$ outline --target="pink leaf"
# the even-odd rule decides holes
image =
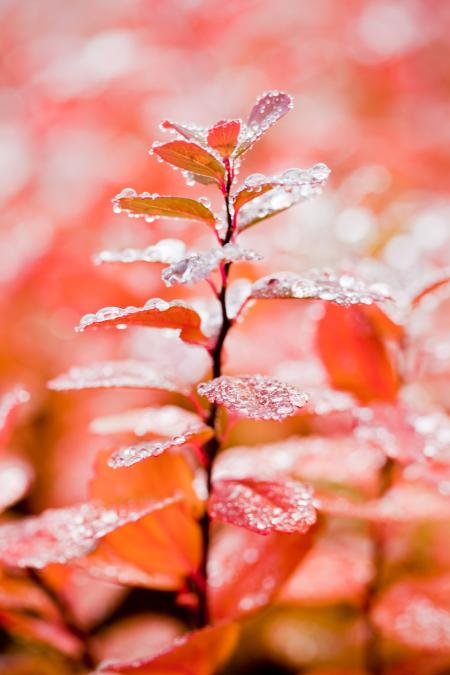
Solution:
[[[152,195],[149,193],[136,194],[132,195],[131,188],[127,188],[112,199],[114,213],[119,213],[123,212],[144,218],[150,222],[157,218],[165,218],[189,220],[193,220],[203,222],[214,229],[216,220],[213,214],[205,205],[198,201],[189,198],[168,196]]]
[[[206,130],[202,128],[193,125],[189,125],[189,126],[177,123],[167,120],[166,120],[161,123],[162,130],[169,130],[175,132],[184,138],[189,141],[196,141],[200,143],[204,143],[206,139]]]
[[[5,458],[0,461],[0,512],[7,508],[24,497],[27,493],[33,479],[34,474],[30,465],[24,461],[16,458]]]
[[[8,439],[12,428],[18,407],[29,400],[29,393],[20,386],[17,386],[10,391],[4,394],[0,399],[0,446],[4,445]]]
[[[153,146],[153,153],[172,166],[182,169],[192,175],[195,179],[198,177],[205,179],[209,182],[215,182],[222,188],[224,185],[225,169],[222,162],[204,148],[192,142],[180,140],[175,140],[167,143],[159,144]]]
[[[149,442],[144,442],[117,450],[110,457],[107,465],[114,469],[124,467],[128,467],[134,464],[149,458],[158,456],[170,449],[176,449],[189,443],[195,442],[203,442],[212,436],[212,429],[203,424],[197,426],[186,430],[181,434],[173,437],[168,440]]]
[[[293,102],[290,96],[282,92],[274,91],[269,91],[258,98],[250,113],[247,123],[247,134],[241,141],[236,154],[240,155],[245,152],[272,126],[288,112],[293,108]]]
[[[308,400],[308,395],[289,385],[268,376],[256,375],[254,376],[222,376],[198,385],[198,393],[205,396],[212,403],[222,405],[229,411],[245,417],[257,419],[271,419],[279,421],[296,413]]]
[[[48,383],[49,388],[56,391],[65,391],[89,389],[120,388],[131,388],[160,389],[173,392],[188,393],[188,388],[157,373],[151,364],[141,361],[130,359],[121,361],[108,361],[95,363],[88,366],[73,367],[66,373],[55,378]]]
[[[264,481],[248,479],[240,480],[223,480],[215,481],[209,503],[209,510],[211,517],[265,535],[275,532],[293,533],[297,532],[304,533],[315,523],[316,519],[311,490],[307,485],[294,481]]]
[[[81,319],[77,330],[81,332],[87,329],[91,329],[116,327],[122,329],[131,325],[159,328],[168,328],[180,331],[180,338],[186,342],[206,346],[210,340],[201,332],[201,319],[197,312],[182,301],[175,301],[167,302],[158,298],[152,298],[141,308],[131,306],[125,308],[111,307],[103,308],[94,314],[86,314]]]
[[[228,159],[233,152],[238,141],[239,133],[241,124],[239,120],[227,120],[216,123],[208,132],[207,141],[209,146],[218,152],[224,159]]]
[[[0,527],[0,560],[9,566],[41,568],[52,562],[61,563],[85,555],[94,549],[98,540],[128,523],[136,521],[148,514],[165,508],[179,501],[182,497],[171,497],[166,499],[144,503],[106,507],[100,502],[92,501],[69,507],[47,510],[40,515],[26,518],[16,523],[10,523]]]
[[[355,304],[371,304],[375,302],[382,302],[390,298],[389,293],[385,286],[381,284],[372,284],[368,286],[351,275],[345,274],[340,275],[327,271],[317,272],[313,271],[304,276],[289,272],[282,272],[264,277],[253,284],[250,297],[260,299],[316,299],[335,303],[339,305],[348,306]]]
[[[185,409],[172,405],[167,405],[159,407],[139,408],[112,415],[97,418],[90,423],[90,430],[94,433],[102,435],[132,433],[136,436],[152,435],[169,437],[180,435],[188,428],[201,422],[199,416]]]
[[[105,662],[99,666],[100,672],[109,672],[139,675],[160,675],[172,673],[182,673],[186,675],[210,675],[218,671],[234,649],[238,635],[238,626],[234,624],[212,626],[187,634],[175,640],[172,646],[156,655],[127,662]]]

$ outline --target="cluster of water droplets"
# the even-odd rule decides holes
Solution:
[[[229,243],[224,246],[215,248],[205,252],[193,253],[166,268],[162,273],[162,278],[164,282],[168,287],[178,284],[192,284],[208,278],[212,272],[219,268],[222,263],[227,262],[250,261],[252,262],[261,260],[262,256],[255,251],[251,250],[243,249],[236,244]]]
[[[198,385],[197,389],[199,394],[204,396],[212,403],[222,405],[229,411],[241,416],[257,419],[264,419],[281,420],[296,413],[298,409],[304,406],[309,398],[307,394],[292,386],[270,377],[261,375],[247,376],[221,376],[210,381]]]
[[[108,458],[108,466],[114,469],[130,466],[146,459],[159,456],[170,449],[182,446],[192,440],[206,429],[204,425],[197,425],[167,440],[153,441],[144,442],[123,448],[116,451]]]
[[[306,277],[292,272],[282,272],[264,277],[253,284],[251,298],[259,298],[272,299],[279,298],[318,299],[333,302],[340,305],[347,306],[354,304],[365,304],[369,305],[375,302],[382,302],[390,298],[389,291],[385,284],[377,283],[368,285],[349,274],[337,274],[328,270],[311,270]]]
[[[107,507],[98,502],[89,502],[69,507],[57,509],[50,509],[38,516],[29,517],[18,522],[0,526],[0,558],[5,564],[13,566],[41,568],[51,563],[65,563],[73,558],[85,555],[94,549],[97,541],[111,532],[128,523],[136,521],[148,514],[179,501],[180,497],[172,497],[156,502],[148,502],[144,505],[130,504]]]
[[[79,324],[76,328],[77,332],[82,332],[87,328],[98,324],[114,322],[113,325],[118,329],[123,329],[127,327],[130,318],[133,319],[139,318],[136,315],[155,312],[164,312],[169,310],[174,307],[189,308],[187,304],[179,300],[175,300],[168,302],[159,298],[151,298],[141,307],[129,306],[125,308],[121,308],[113,306],[103,308],[94,313],[85,314],[80,320]],[[123,319],[123,323],[119,320]]]
[[[109,361],[95,363],[88,366],[73,367],[68,372],[58,376],[48,383],[49,388],[56,391],[63,391],[105,388],[134,388],[157,389],[175,392],[184,391],[184,387],[158,373],[152,365],[145,362],[133,359]]]
[[[164,405],[166,406],[134,409],[112,415],[105,416],[94,419],[90,425],[90,431],[97,434],[104,435],[126,433],[132,433],[137,437],[149,434],[160,436],[176,436],[181,434],[187,429],[200,421],[196,414],[174,405]]]
[[[143,262],[171,264],[177,262],[185,256],[187,247],[185,243],[181,240],[168,238],[161,240],[155,244],[142,249],[132,248],[127,248],[119,251],[111,250],[104,250],[94,256],[94,264],[99,265],[105,263],[126,263]]]
[[[330,173],[330,169],[324,163],[319,163],[308,169],[291,168],[280,174],[272,177],[267,177],[262,174],[252,174],[245,179],[242,189],[254,191],[257,195],[260,190],[261,195],[244,204],[239,210],[237,220],[238,230],[242,231],[253,223],[263,219],[288,208],[299,202],[320,194]],[[262,192],[266,185],[272,186],[268,191]]]
[[[269,534],[275,531],[289,533],[300,532],[305,533],[316,521],[316,515],[313,503],[312,491],[310,487],[296,481],[255,481],[251,480],[245,481],[223,480],[214,485],[212,497],[210,501],[209,511],[211,516],[228,523],[249,529],[260,534]]]

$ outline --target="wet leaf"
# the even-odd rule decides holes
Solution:
[[[13,426],[17,410],[21,405],[29,400],[29,394],[25,389],[20,386],[16,386],[11,390],[0,397],[0,447],[2,447],[8,440]]]
[[[180,497],[170,497],[159,501],[151,501],[107,507],[100,502],[88,502],[73,506],[56,509],[49,509],[38,516],[32,516],[13,523],[9,523],[0,527],[0,560],[9,566],[41,568],[52,562],[61,563],[85,555],[95,548],[97,540],[130,522],[137,521],[153,511],[161,510],[172,505]]]
[[[290,272],[282,272],[266,276],[260,279],[253,284],[250,297],[257,299],[316,299],[328,302],[332,302],[346,307],[356,304],[370,305],[375,302],[383,302],[390,297],[387,288],[381,284],[374,284],[368,285],[349,274],[338,275],[329,271],[313,271],[303,276]]]
[[[152,195],[145,193],[132,197],[128,196],[128,188],[125,193],[119,193],[112,201],[115,213],[125,212],[149,219],[150,222],[156,218],[165,218],[189,220],[193,220],[203,222],[214,229],[216,220],[212,212],[205,205],[198,201],[189,198],[168,196]]]
[[[296,413],[308,400],[308,395],[292,386],[270,377],[259,375],[253,376],[222,376],[198,385],[198,393],[204,396],[212,403],[223,405],[227,410],[240,416],[258,419],[271,419],[279,421]]]
[[[155,244],[142,249],[128,248],[116,251],[107,249],[102,251],[94,257],[94,263],[98,265],[106,263],[123,263],[128,264],[138,262],[147,262],[171,264],[183,258],[186,253],[186,245],[183,241],[176,239],[163,239]]]
[[[143,307],[130,306],[126,308],[110,307],[100,309],[94,314],[87,314],[82,317],[77,330],[81,332],[87,329],[91,329],[116,327],[120,329],[135,325],[139,326],[179,330],[181,339],[186,342],[206,346],[210,340],[201,332],[201,319],[198,313],[182,301],[175,301],[167,302],[158,298],[154,298],[147,301]]]
[[[328,372],[328,377],[334,387],[350,391],[360,400],[365,403],[378,400],[395,402],[401,381],[397,364],[388,348],[378,321],[374,320],[372,311],[373,307],[353,306],[346,308],[340,307],[333,303],[326,303],[323,316],[318,323],[317,332],[317,345],[321,359]],[[382,311],[377,307],[377,317]]]
[[[232,480],[215,480],[209,503],[209,512],[212,518],[234,525],[246,528],[262,535],[267,535],[273,532],[296,533],[304,533],[316,522],[316,516],[313,504],[312,491],[309,487],[296,481],[289,480],[265,481],[248,479]]]
[[[162,581],[161,588],[180,588],[185,582],[185,577],[193,573],[198,567],[201,548],[201,536],[197,520],[203,509],[193,488],[194,473],[182,454],[165,453],[149,461],[131,466],[126,469],[126,478],[122,471],[115,471],[108,466],[109,450],[98,454],[94,472],[94,476],[89,485],[90,496],[110,504],[128,500],[137,501],[144,499],[160,500],[173,493],[183,493],[184,500],[170,508],[153,513],[140,520],[112,533],[102,540],[101,547],[108,545],[108,549],[124,561],[153,576],[156,582],[159,576]]]
[[[171,647],[147,659],[143,658],[129,662],[108,662],[101,664],[99,668],[100,672],[117,672],[125,675],[129,673],[137,675],[168,675],[172,673],[183,673],[187,675],[213,675],[226,661],[231,654],[236,644],[238,635],[238,626],[234,624],[227,624],[223,625],[210,626],[201,630],[189,633],[175,640]]]
[[[155,145],[152,152],[169,164],[192,174],[194,178],[198,176],[208,179],[209,182],[216,182],[221,188],[224,184],[225,170],[223,164],[205,149],[196,143],[180,140],[171,141],[171,142]]]
[[[216,123],[208,132],[207,141],[209,146],[218,152],[224,159],[228,159],[235,149],[238,140],[241,124],[239,120],[226,120]]]
[[[202,128],[195,125],[189,125],[176,123],[168,120],[166,120],[161,123],[162,130],[169,130],[174,131],[184,138],[189,141],[196,141],[202,143],[204,143],[206,139],[206,130]]]
[[[33,479],[34,473],[30,465],[24,461],[16,458],[10,458],[0,459],[0,512],[1,512],[24,497],[27,493]]]
[[[134,445],[119,449],[112,453],[108,461],[108,466],[114,469],[125,467],[129,467],[146,459],[157,457],[169,450],[176,450],[185,445],[193,443],[203,443],[211,437],[213,433],[211,428],[205,425],[201,424],[189,429],[187,429],[182,433],[167,440],[142,442]]]
[[[190,427],[197,425],[201,422],[200,417],[194,413],[174,405],[165,405],[165,406],[134,409],[112,415],[96,418],[90,423],[90,431],[102,435],[132,433],[137,436],[151,435],[168,437],[180,435]]]
[[[236,618],[258,610],[269,603],[303,558],[313,542],[314,527],[305,534],[292,534],[274,533],[264,537],[246,529],[229,526],[224,526],[214,535],[208,566],[211,614],[216,621]]]
[[[277,91],[269,91],[258,98],[249,115],[244,133],[241,136],[237,153],[238,156],[250,149],[255,142],[272,126],[288,112],[293,108],[293,101],[290,95]]]
[[[48,383],[48,387],[55,391],[65,391],[89,389],[130,388],[159,389],[173,392],[188,393],[189,389],[183,384],[177,383],[157,373],[152,365],[143,361],[131,359],[120,361],[107,361],[95,363],[88,366],[73,367],[68,372],[58,376]]]

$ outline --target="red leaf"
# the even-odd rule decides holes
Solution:
[[[177,123],[166,120],[161,123],[162,128],[176,131],[179,134],[189,141],[196,141],[202,143],[204,140],[204,130],[200,128],[193,128]]]
[[[182,433],[166,440],[149,442],[144,442],[120,449],[113,452],[108,460],[108,465],[114,469],[131,466],[146,459],[157,457],[170,449],[175,450],[187,444],[198,443],[203,443],[209,439],[213,434],[212,429],[205,425],[201,424],[189,429],[187,429]]]
[[[257,100],[250,113],[247,123],[249,130],[248,137],[239,146],[237,154],[240,155],[247,150],[272,126],[288,112],[292,109],[293,105],[292,97],[282,92],[275,91],[271,91],[264,94]]]
[[[131,197],[120,192],[112,201],[116,213],[124,212],[141,216],[152,220],[156,218],[167,218],[199,221],[206,223],[210,227],[214,229],[216,220],[213,214],[205,205],[198,201],[191,199],[182,197],[162,196],[147,196],[145,193]]]
[[[239,120],[227,120],[216,123],[208,132],[208,138],[207,136],[208,145],[219,153],[224,159],[228,159],[235,149],[238,139],[241,124]]]
[[[275,188],[276,184],[272,182],[266,182],[259,185],[252,187],[246,187],[245,183],[243,188],[238,191],[235,195],[233,201],[234,208],[236,213],[248,202],[261,196],[267,192]]]
[[[395,401],[401,381],[397,366],[388,350],[378,322],[374,320],[373,307],[354,306],[347,308],[340,307],[328,302],[325,307],[323,316],[318,323],[317,336],[317,344],[321,358],[328,372],[329,379],[334,387],[350,391],[365,403],[376,400]],[[384,314],[377,308],[376,317]]]
[[[80,653],[82,646],[80,640],[67,630],[62,623],[52,622],[30,616],[16,614],[11,612],[0,610],[0,625],[10,632],[28,640],[32,640],[49,645],[63,653],[75,657]]]
[[[152,512],[166,508],[180,499],[172,497],[157,501],[148,500],[112,507],[108,507],[99,502],[89,502],[59,509],[49,509],[38,516],[29,517],[13,523],[9,523],[0,527],[0,559],[8,566],[41,568],[52,562],[64,562],[85,555],[94,549],[97,541],[111,532]]]
[[[247,479],[239,480],[223,480],[215,481],[209,503],[209,510],[211,517],[237,526],[246,528],[262,535],[267,535],[273,532],[293,533],[297,532],[304,533],[316,522],[316,515],[313,505],[312,492],[309,487],[299,482],[290,480],[266,481]]]
[[[208,627],[185,635],[177,639],[170,648],[166,649],[158,655],[129,662],[108,662],[101,664],[99,668],[100,672],[117,672],[125,675],[129,673],[136,675],[167,675],[181,673],[188,675],[211,675],[217,672],[230,656],[236,644],[238,635],[238,627],[235,623]]]
[[[245,417],[257,419],[271,419],[279,421],[296,413],[308,400],[308,395],[291,386],[273,378],[260,375],[254,376],[222,376],[198,385],[198,393],[205,396],[210,402],[222,405],[229,411]]]
[[[16,458],[8,458],[0,460],[0,512],[21,499],[26,495],[33,479],[33,471],[30,465],[23,461]]]
[[[0,607],[7,610],[33,612],[43,617],[54,619],[58,618],[59,614],[57,609],[46,593],[26,576],[13,575],[6,572],[6,570],[1,570],[0,575]]]
[[[306,554],[312,544],[315,528],[311,528],[306,534],[290,534],[274,533],[264,537],[246,529],[223,526],[213,539],[209,561],[208,572],[211,612],[215,621],[235,618],[256,611],[269,603]]]
[[[138,388],[163,390],[187,394],[190,390],[186,385],[176,383],[157,373],[152,364],[132,359],[120,361],[108,361],[95,363],[88,366],[73,367],[67,372],[55,378],[48,383],[49,388],[56,391],[65,391],[91,389],[128,388]]]
[[[406,646],[410,649],[438,653],[450,654],[450,578],[448,574],[443,576],[426,579],[409,579],[401,581],[390,588],[382,595],[373,611],[373,619],[384,636]]]
[[[94,314],[86,314],[81,318],[78,328],[80,332],[89,329],[117,327],[122,328],[132,325],[157,328],[168,328],[180,331],[180,338],[186,342],[205,346],[209,345],[209,339],[202,333],[200,315],[192,308],[181,301],[175,301],[167,302],[158,298],[153,298],[140,308],[132,306],[125,308],[111,307],[103,308]]]
[[[180,140],[176,140],[166,143],[153,146],[153,152],[169,164],[192,174],[196,178],[197,176],[208,179],[208,182],[215,182],[222,188],[224,185],[225,169],[222,163],[201,146],[191,142]]]
[[[161,587],[180,588],[185,582],[185,577],[195,572],[199,564],[201,548],[201,537],[197,519],[203,509],[193,489],[193,472],[183,455],[166,453],[147,462],[126,468],[126,479],[121,471],[113,471],[107,464],[109,450],[98,454],[94,476],[89,487],[90,496],[112,504],[128,500],[137,501],[144,499],[162,500],[168,494],[177,492],[183,494],[184,499],[170,508],[156,512],[109,535],[102,541],[102,549],[107,544],[110,551],[124,561],[153,576],[156,583],[159,576],[162,580]]]

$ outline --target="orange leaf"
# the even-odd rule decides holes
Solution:
[[[206,223],[210,227],[214,228],[216,220],[212,212],[205,205],[198,201],[192,199],[181,197],[162,196],[148,197],[141,195],[134,197],[123,197],[119,194],[112,202],[116,207],[116,213],[119,210],[149,218],[169,218],[189,220],[194,220]]]
[[[184,583],[184,578],[196,570],[199,563],[201,546],[200,530],[196,520],[202,508],[192,488],[193,474],[186,460],[182,455],[166,453],[147,462],[128,467],[122,472],[110,468],[107,463],[109,451],[98,454],[94,476],[90,484],[90,495],[111,504],[128,500],[153,499],[157,500],[175,492],[183,493],[184,500],[174,505],[164,514],[162,510],[107,536],[104,541],[116,556],[142,570],[148,575],[164,575],[164,586],[179,587]],[[168,576],[173,579],[168,583]]]
[[[82,646],[80,640],[67,630],[64,625],[57,622],[52,622],[30,616],[16,614],[12,612],[0,610],[0,625],[7,631],[26,639],[43,643],[51,646],[61,652],[68,655],[76,657],[81,652]]]
[[[216,182],[220,187],[224,185],[225,168],[220,161],[203,148],[195,143],[181,140],[170,141],[153,147],[153,152],[169,164],[176,167],[198,176],[208,179],[208,182]]]
[[[139,659],[131,662],[105,663],[100,665],[99,672],[117,672],[125,675],[129,673],[136,675],[166,675],[183,673],[185,675],[213,675],[227,660],[235,647],[238,636],[238,627],[235,623],[209,627],[185,635],[175,641],[172,646],[159,654],[146,659]]]
[[[209,146],[217,151],[224,159],[228,159],[235,149],[238,139],[241,124],[239,120],[227,120],[216,123],[209,131],[207,139]]]
[[[89,328],[108,328],[112,326],[121,328],[133,325],[158,328],[168,328],[180,331],[180,338],[186,342],[207,346],[210,340],[202,333],[200,315],[192,308],[180,301],[167,302],[158,298],[152,298],[144,306],[139,308],[131,306],[126,308],[110,307],[101,309],[94,314],[86,314],[82,318],[77,329],[81,332]]]
[[[273,532],[281,532],[290,533],[299,532],[304,533],[315,523],[316,517],[310,488],[299,482],[291,480],[281,480],[273,481],[248,479],[231,480],[215,480],[209,503],[209,510],[211,517],[231,524],[249,529],[261,535],[267,535]]]
[[[259,197],[265,193],[275,188],[277,184],[273,182],[268,182],[252,187],[244,187],[235,194],[233,201],[235,212],[238,212],[241,207],[248,202]]]
[[[379,317],[384,315],[378,307],[375,311],[378,320],[374,321],[374,307],[354,306],[346,308],[337,306],[332,303],[326,303],[323,316],[318,324],[317,341],[320,356],[328,372],[328,377],[334,387],[350,391],[365,403],[376,400],[395,401],[400,384],[400,375],[384,340],[379,327]]]
[[[245,529],[225,525],[216,535],[213,541],[209,561],[209,586],[211,613],[216,621],[235,618],[256,611],[269,603],[303,558],[312,544],[314,528],[304,535],[275,533],[265,537]]]

